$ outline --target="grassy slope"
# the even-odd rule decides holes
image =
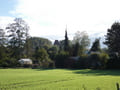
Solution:
[[[74,70],[58,69],[48,70],[30,69],[0,69],[0,90],[4,89],[17,90],[116,90],[116,82],[120,83],[120,71],[118,70],[114,71],[106,70],[88,70],[90,69],[82,70]],[[99,89],[100,88],[102,89]]]

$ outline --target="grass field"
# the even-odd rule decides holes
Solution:
[[[118,70],[92,70],[88,69],[80,70],[76,70],[58,69],[50,69],[46,70],[36,69],[0,69],[0,90],[116,90],[116,82],[120,83],[120,71]]]

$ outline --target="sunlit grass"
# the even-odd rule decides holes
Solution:
[[[118,70],[92,70],[88,69],[82,70],[76,70],[58,69],[49,69],[45,70],[39,69],[0,69],[0,90],[36,90],[116,90],[116,84],[117,82],[120,83],[120,71]]]

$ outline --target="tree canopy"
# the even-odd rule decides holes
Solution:
[[[75,34],[74,39],[73,37],[73,42],[75,45],[75,49],[77,50],[74,50],[80,53],[78,54],[81,55],[85,52],[85,51],[89,45],[90,44],[90,40],[88,35],[84,30],[83,32],[77,31]],[[80,51],[78,51],[78,50],[79,50]]]
[[[120,56],[120,23],[119,22],[115,22],[115,24],[114,22],[110,29],[107,30],[107,36],[106,34],[105,38],[106,36],[105,41],[104,43],[108,46],[109,50],[111,53],[115,53]]]
[[[92,51],[95,52],[101,51],[100,46],[100,37],[99,39],[95,39],[95,41],[94,41],[90,50],[91,53]]]

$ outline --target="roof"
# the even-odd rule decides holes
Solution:
[[[79,60],[80,56],[75,56],[77,57],[69,57],[69,59],[78,60]]]
[[[21,59],[18,61],[33,61],[30,59]]]

